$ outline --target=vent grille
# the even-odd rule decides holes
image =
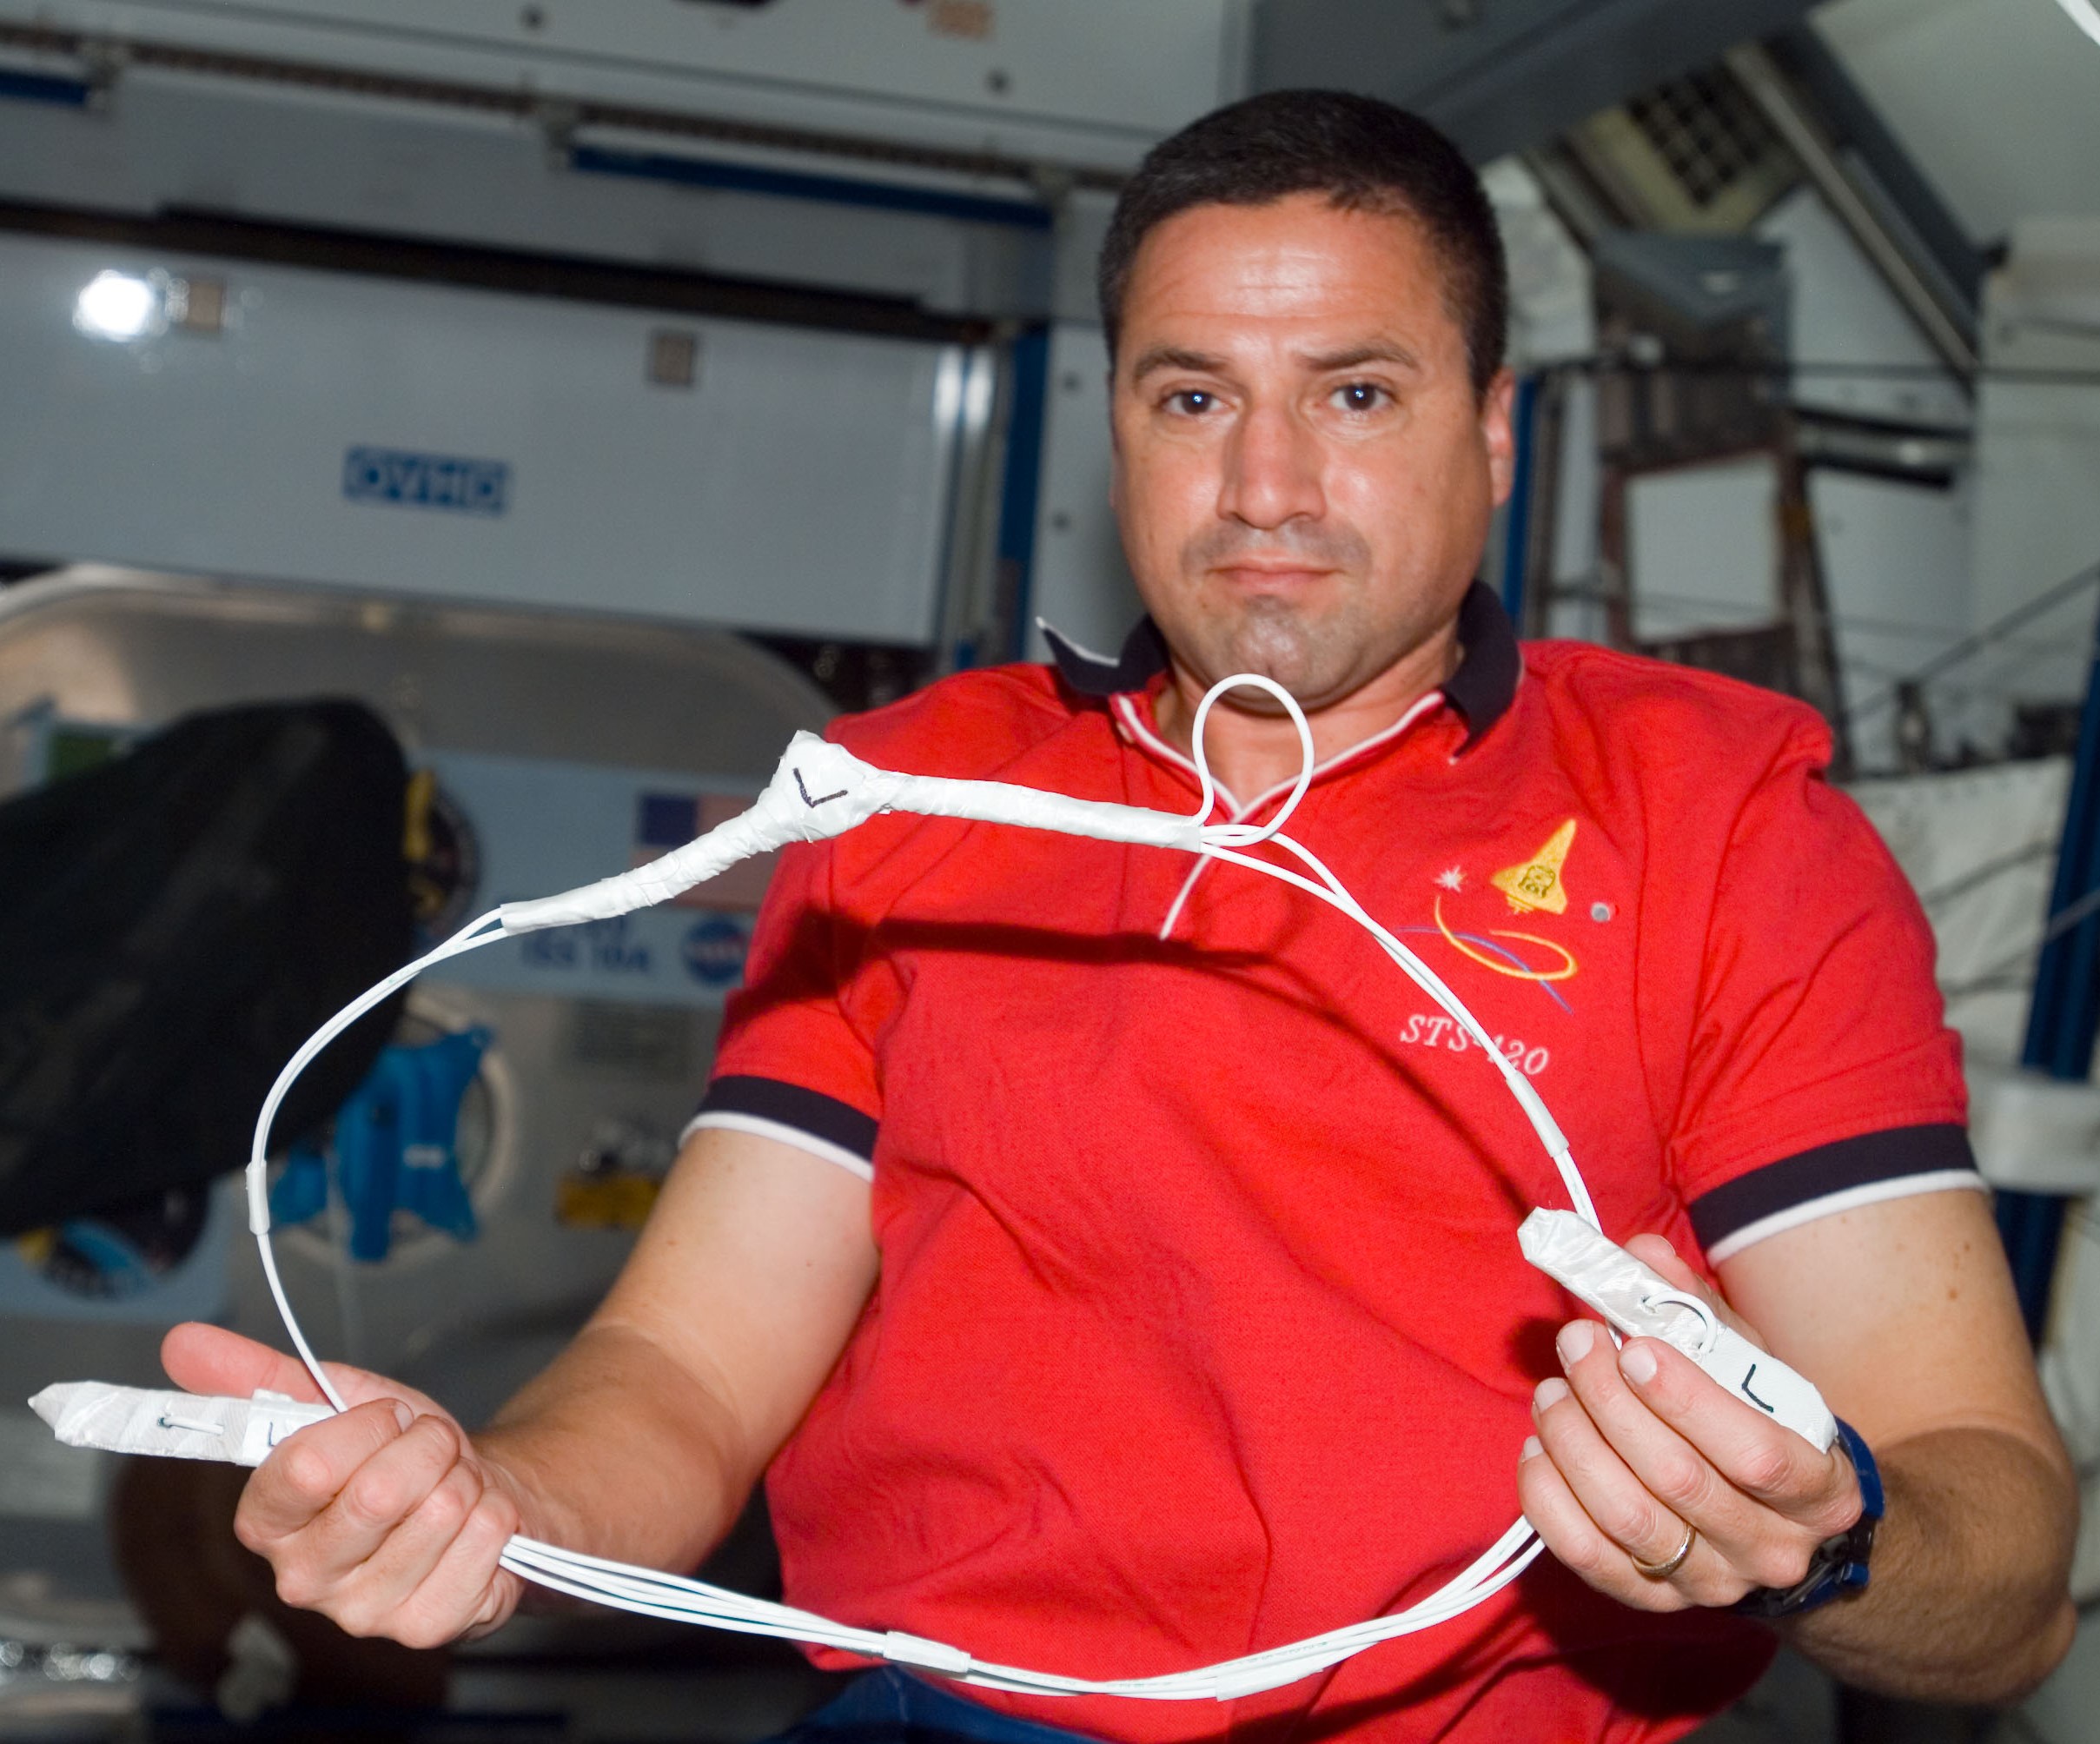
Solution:
[[[1733,235],[1746,230],[1799,178],[1799,165],[1749,95],[1726,68],[1702,70],[1653,88],[1622,105],[1592,116],[1565,136],[1560,144],[1579,169],[1595,184],[1630,229]]]
[[[1670,170],[1686,197],[1702,209],[1711,209],[1715,202],[1761,168],[1779,144],[1766,121],[1732,79],[1708,73],[1696,73],[1663,85],[1626,104],[1632,121]]]

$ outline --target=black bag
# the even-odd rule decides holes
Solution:
[[[209,1179],[244,1164],[260,1104],[285,1061],[322,1021],[409,958],[414,938],[402,842],[407,773],[401,752],[383,722],[357,702],[321,701],[238,707],[189,717],[115,761],[0,805],[0,1236],[14,1235],[119,1202]],[[273,1130],[273,1151],[322,1125],[362,1078],[393,1032],[399,994],[328,1049],[296,1084]]]

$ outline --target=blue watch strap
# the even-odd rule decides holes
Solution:
[[[1885,1499],[1878,1468],[1863,1438],[1848,1422],[1837,1419],[1838,1438],[1855,1469],[1862,1496],[1862,1512],[1859,1521],[1842,1537],[1843,1562],[1837,1570],[1839,1588],[1852,1592],[1864,1589],[1869,1580],[1868,1559],[1877,1524],[1885,1515]]]

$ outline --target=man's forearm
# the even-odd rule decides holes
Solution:
[[[1936,1431],[1876,1450],[1887,1497],[1872,1555],[1871,1585],[1859,1597],[1836,1601],[1780,1627],[1793,1646],[1839,1678],[1855,1686],[1917,1700],[1983,1705],[2017,1700],[2054,1667],[2067,1647],[2077,1621],[2066,1591],[2077,1499],[2061,1468],[2016,1435],[1974,1428]]]
[[[656,1568],[685,1571],[697,1565],[734,1522],[757,1474],[740,1469],[733,1424],[720,1402],[644,1335],[615,1324],[587,1327],[553,1364],[512,1400],[474,1443],[516,1494],[527,1535],[584,1552]]]

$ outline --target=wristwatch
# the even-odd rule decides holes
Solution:
[[[1864,1591],[1869,1582],[1868,1562],[1877,1528],[1885,1510],[1885,1495],[1878,1468],[1863,1438],[1848,1424],[1838,1419],[1836,1436],[1857,1473],[1863,1506],[1859,1517],[1846,1531],[1824,1541],[1818,1548],[1803,1580],[1788,1588],[1760,1588],[1746,1595],[1732,1608],[1739,1614],[1767,1621],[1798,1615],[1838,1597]]]

